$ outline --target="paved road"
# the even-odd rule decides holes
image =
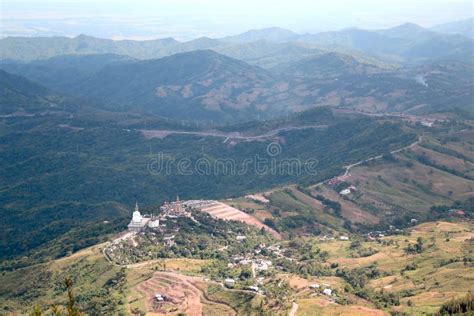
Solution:
[[[242,135],[238,132],[224,133],[226,132],[212,131],[205,132],[197,131],[189,131],[167,130],[139,130],[143,135],[148,138],[164,138],[168,136],[173,134],[188,135],[203,136],[208,137],[216,137],[225,138],[226,140],[233,139],[247,140],[247,141],[263,139],[270,138],[275,136],[280,132],[296,130],[311,129],[323,129],[327,128],[327,125],[309,125],[305,126],[285,127],[276,129],[260,135],[250,136]]]

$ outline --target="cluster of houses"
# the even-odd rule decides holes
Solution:
[[[265,271],[272,267],[272,262],[271,260],[263,259],[249,259],[245,257],[234,257],[233,259],[234,263],[228,263],[228,267],[233,268],[231,267],[240,266],[252,265],[253,268],[257,271]]]
[[[234,256],[228,264],[228,267],[231,268],[239,266],[251,266],[253,276],[256,282],[253,286],[244,287],[246,288],[244,289],[255,292],[260,293],[259,285],[263,285],[264,281],[264,277],[257,277],[258,272],[264,271],[268,271],[269,269],[273,268],[273,264],[271,260],[266,258],[265,255],[272,255],[280,257],[283,257],[283,251],[279,245],[272,245],[268,246],[262,242],[255,248],[253,253],[250,253],[244,256]],[[236,281],[231,278],[226,278],[223,282],[225,286],[232,288],[235,286]]]
[[[327,185],[332,187],[336,187],[344,183],[349,179],[351,175],[348,172],[347,174],[340,176],[332,178],[326,182]],[[341,190],[339,193],[341,196],[345,196],[356,193],[357,189],[354,185],[350,185],[350,186],[346,188]]]
[[[224,285],[229,288],[234,288],[236,281],[232,278],[226,278],[224,281]],[[253,285],[251,286],[247,286],[243,289],[248,290],[253,292],[260,293],[261,292],[259,286],[257,285]],[[258,284],[262,284],[263,282],[263,278],[258,278],[260,279],[260,283]]]
[[[323,235],[318,237],[318,240],[323,241],[329,241],[337,239],[333,236],[325,235]],[[350,239],[349,236],[345,235],[342,235],[338,237],[339,240],[344,241],[348,241]]]

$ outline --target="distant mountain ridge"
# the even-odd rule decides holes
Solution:
[[[409,111],[420,114],[456,108],[472,111],[473,84],[473,65],[459,62],[437,62],[413,68],[391,68],[381,67],[345,54],[324,52],[277,65],[267,70],[218,53],[212,50],[198,50],[150,60],[135,60],[114,55],[66,56],[28,63],[2,63],[0,68],[28,78],[62,94],[91,100],[104,110],[142,112],[173,119],[197,121],[244,121],[271,118],[320,106],[329,106],[359,110],[372,113],[401,112]]]
[[[271,28],[256,29],[247,31],[241,34],[235,35],[233,36],[229,36],[219,39],[225,42],[243,43],[248,42],[253,42],[263,40],[274,42],[287,42],[297,40],[299,36],[298,34],[292,31],[285,29],[277,27],[269,27]]]
[[[436,32],[451,34],[459,34],[470,38],[474,38],[474,17],[472,17],[467,19],[448,23],[440,24],[429,29]]]
[[[344,30],[311,34],[298,34],[291,31],[275,27],[248,31],[244,33],[219,39],[201,38],[186,42],[179,42],[170,38],[142,41],[125,40],[117,41],[96,38],[84,35],[71,38],[62,37],[36,38],[8,37],[0,40],[0,60],[17,60],[28,61],[70,54],[117,54],[139,59],[152,59],[195,50],[212,49],[220,53],[257,65],[270,68],[280,62],[296,61],[298,58],[309,57],[303,50],[314,50],[316,54],[321,51],[340,51],[344,49],[348,54],[352,50],[386,62],[410,65],[418,65],[423,63],[444,60],[454,60],[473,63],[474,41],[470,38],[457,34],[443,34],[447,33],[460,33],[453,31],[439,33],[432,29],[426,29],[410,22],[396,27],[383,30],[344,29]],[[464,27],[470,22],[463,22]],[[448,25],[447,29],[455,27]]]

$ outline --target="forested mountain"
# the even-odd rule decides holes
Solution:
[[[129,40],[115,41],[82,35],[72,38],[59,37],[43,38],[31,38],[11,37],[0,39],[0,59],[22,60],[26,61],[49,58],[60,55],[75,54],[113,54],[124,55],[140,59],[147,59],[164,57],[169,55],[196,50],[211,49],[229,56],[259,65],[270,67],[276,65],[264,59],[266,55],[278,54],[275,50],[275,45],[280,44],[280,51],[286,47],[292,47],[282,56],[275,56],[276,60],[291,61],[296,61],[304,48],[332,51],[358,51],[386,62],[411,65],[448,59],[472,63],[472,58],[474,51],[473,40],[464,36],[456,34],[441,34],[421,27],[414,24],[405,24],[390,29],[378,30],[347,29],[338,31],[309,34],[297,34],[287,30],[276,28],[253,30],[237,35],[219,39],[201,38],[186,42],[179,42],[171,38],[143,41],[135,41]]]
[[[108,65],[121,64],[134,61],[135,60],[127,56],[111,54],[100,54],[96,55],[93,54],[89,55],[63,55],[45,59],[35,60],[28,63],[24,62],[5,61],[0,63],[0,69],[26,77],[47,87],[53,90],[62,91],[67,91]]]
[[[157,115],[180,120],[205,121],[218,120],[223,122],[275,117],[319,106],[330,106],[376,113],[408,111],[414,113],[429,113],[457,108],[472,111],[471,103],[473,79],[471,75],[473,65],[456,62],[439,62],[413,68],[397,68],[381,66],[342,53],[321,53],[292,62],[282,63],[268,70],[263,69],[209,50],[177,54],[160,59],[146,60],[134,60],[127,57],[112,55],[63,56],[29,63],[7,62],[0,64],[0,68],[31,79],[61,94],[92,100],[97,103],[94,107],[116,111],[132,111]]]
[[[404,26],[382,31],[369,31],[358,29],[350,29],[339,31],[322,33],[303,36],[300,40],[325,46],[335,45],[358,50],[367,54],[389,62],[412,65],[426,62],[449,59],[473,63],[474,45],[474,40],[458,35],[449,35],[433,33],[412,25],[406,25]],[[410,36],[415,27],[415,34],[422,34],[422,36]]]
[[[375,73],[383,71],[387,69],[380,68],[373,64],[366,64],[357,60],[353,56],[336,53],[322,53],[324,54],[306,58],[294,62],[284,63],[276,66],[271,69],[283,74],[307,78],[314,78],[312,77],[323,79],[334,78],[338,78],[350,75]]]
[[[131,56],[135,58],[156,58],[160,51],[177,43],[177,41],[170,38],[148,41],[132,41],[128,40],[120,41],[115,41],[108,39],[102,39],[84,35],[80,35],[74,38],[60,37],[34,37],[30,38],[22,37],[8,37],[0,40],[0,59],[28,60],[43,59],[50,58],[56,56],[74,54],[114,54]]]
[[[387,37],[414,40],[418,40],[422,38],[429,37],[436,35],[436,33],[413,23],[406,23],[392,28],[379,30],[376,32]]]
[[[433,31],[442,33],[453,34],[459,34],[470,38],[474,38],[474,17],[473,19],[472,17],[467,19],[459,21],[451,22],[438,25],[431,28],[429,28]]]
[[[43,110],[56,109],[63,100],[61,97],[52,93],[47,89],[23,77],[11,74],[0,69],[0,114],[11,114],[15,112],[37,112]]]
[[[167,117],[187,120],[238,119],[267,110],[262,103],[259,110],[256,102],[262,95],[270,96],[274,93],[271,89],[276,82],[268,72],[262,69],[228,57],[207,50],[173,55],[160,59],[104,67],[103,69],[79,84],[71,88],[70,92],[78,95],[96,98],[102,101],[110,108],[116,109],[141,110]],[[276,113],[283,111],[275,106],[270,110]]]

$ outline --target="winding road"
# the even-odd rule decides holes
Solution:
[[[345,170],[343,174],[339,175],[340,176],[347,176],[352,168],[362,164],[370,161],[375,160],[382,158],[385,154],[379,154],[381,155],[374,156],[357,162],[346,166],[344,166]],[[398,149],[390,151],[389,154],[394,154],[402,151],[406,149],[410,149],[419,144],[422,140],[422,136],[419,136],[417,140],[414,142],[408,145]],[[313,188],[321,185],[328,180],[323,180],[311,186]]]
[[[363,163],[369,162],[370,161],[379,159],[383,157],[384,155],[385,154],[382,154],[362,160],[356,163],[346,166],[345,167],[345,171],[344,176],[345,176],[349,173],[350,169]],[[404,150],[406,149],[410,149],[412,148],[421,142],[422,138],[422,136],[420,136],[416,141],[407,146],[391,151],[390,150],[390,154],[394,154]]]

